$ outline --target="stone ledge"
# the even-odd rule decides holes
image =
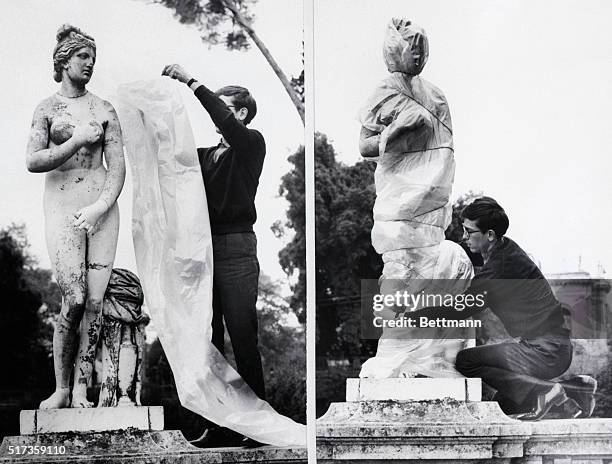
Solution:
[[[317,423],[317,457],[325,463],[334,460],[357,461],[367,461],[398,459],[398,456],[408,456],[412,459],[448,460],[460,456],[464,459],[514,458],[523,456],[523,444],[529,436],[530,429],[523,423],[508,418],[495,402],[465,402],[448,398],[443,400],[414,402],[404,401],[372,401],[333,403],[328,411]]]
[[[149,464],[218,463],[244,463],[307,464],[307,453],[305,448],[298,448],[265,446],[258,448],[228,448],[200,449],[190,445],[179,431],[146,431],[129,429],[118,431],[91,433],[52,433],[11,437],[5,437],[0,448],[0,464],[17,463],[29,464],[48,463],[60,464],[75,463],[109,463],[128,464],[145,463]],[[17,458],[8,454],[9,446],[37,446],[63,446],[67,449],[65,455],[23,455]]]
[[[326,414],[317,421],[317,456],[319,464],[327,464],[337,461],[381,464],[385,462],[409,463],[424,459],[431,463],[454,462],[471,463],[556,464],[601,464],[612,463],[612,419],[545,420],[537,422],[522,422],[507,417],[496,402],[462,402],[450,399],[417,402],[397,401],[370,401],[333,403]]]
[[[20,435],[26,435],[44,433],[82,432],[100,432],[132,428],[140,430],[164,430],[163,406],[127,406],[125,407],[81,408],[49,409],[45,410],[23,410],[20,414]]]
[[[477,378],[391,378],[385,379],[363,378],[348,378],[346,385],[346,398],[348,402],[373,400],[378,401],[394,400],[399,401],[415,401],[438,400],[445,398],[450,398],[460,401],[481,401],[482,395],[482,388],[481,379]]]
[[[612,459],[612,419],[602,418],[584,419],[544,420],[530,424],[531,430],[531,435],[525,446],[525,456],[536,455],[570,455],[574,456],[581,455],[586,456],[594,454],[607,456]]]

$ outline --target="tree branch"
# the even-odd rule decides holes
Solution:
[[[223,4],[232,14],[235,20],[246,32],[260,50],[279,79],[291,99],[299,114],[303,124],[305,123],[305,119],[304,106],[299,95],[294,90],[289,80],[269,51],[265,45],[257,35],[247,19],[244,18],[237,7],[232,0],[220,0]]]

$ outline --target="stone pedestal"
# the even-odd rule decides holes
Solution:
[[[415,402],[405,401],[363,401],[332,404],[326,414],[317,421],[318,463],[338,461],[371,463],[384,461],[409,462],[419,460],[444,460],[451,462],[468,459],[475,460],[498,458],[514,458],[523,456],[523,444],[530,435],[528,426],[505,416],[495,402],[469,402],[447,399]]]
[[[587,464],[609,464],[612,460],[612,419],[545,420],[538,422],[525,422],[512,419],[503,413],[496,402],[470,401],[470,391],[478,392],[471,379],[464,383],[465,399],[458,400],[451,398],[409,401],[424,394],[434,398],[447,381],[449,389],[440,391],[455,392],[454,379],[387,379],[383,381],[368,379],[350,379],[347,383],[347,402],[332,404],[326,414],[317,421],[317,456],[319,464],[338,462],[373,464],[392,463],[414,463],[424,460],[428,463]],[[429,380],[431,388],[426,388]]]
[[[163,430],[163,407],[139,407],[129,406],[122,407],[22,411],[20,417],[20,436],[4,438],[0,447],[0,464],[17,463],[53,463],[60,464],[94,462],[100,464],[104,463],[131,464],[141,463],[154,464],[213,463],[288,463],[305,464],[307,460],[306,448],[284,448],[265,446],[256,449],[234,448],[199,449],[188,443],[180,431]]]
[[[100,432],[125,429],[130,428],[138,430],[147,430],[154,431],[163,430],[164,426],[163,408],[159,406],[129,406],[127,407],[77,408],[39,410],[23,410],[20,414],[20,434],[25,435],[41,433],[86,432]]]
[[[179,464],[214,463],[242,463],[307,464],[306,448],[282,448],[267,446],[254,449],[236,448],[199,449],[190,445],[179,431],[146,431],[129,429],[109,432],[83,433],[65,433],[26,435],[18,437],[6,437],[0,447],[0,464],[16,463],[31,464],[37,463],[72,464],[76,463],[117,464]],[[62,446],[64,453],[54,452],[45,455],[28,453],[28,449],[34,450],[38,447],[49,447],[54,448]],[[19,447],[19,454],[14,453]]]
[[[347,379],[346,388],[346,400],[350,402],[359,401],[383,401],[387,400],[410,401],[422,401],[449,398],[461,401],[480,401],[482,396],[482,387],[481,380],[476,378],[393,378],[383,379],[361,378]]]

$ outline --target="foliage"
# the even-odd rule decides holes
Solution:
[[[373,223],[372,211],[375,198],[374,177],[375,163],[363,161],[351,166],[344,165],[336,160],[336,153],[324,134],[315,134],[315,158],[316,264],[317,330],[319,354],[345,357],[352,359],[364,354],[359,337],[359,315],[361,279],[377,279],[382,271],[382,261],[371,245],[370,234]]]
[[[29,254],[25,226],[21,225],[11,225],[0,230],[0,293],[2,297],[0,308],[0,350],[5,356],[5,371],[11,374],[2,376],[0,387],[4,390],[27,388],[52,388],[52,327],[49,320],[49,308],[57,309],[61,300],[57,287],[51,280],[51,272],[35,268],[35,261]],[[41,378],[45,380],[41,386]]]
[[[173,10],[181,23],[195,25],[200,30],[202,40],[211,45],[223,44],[229,50],[245,50],[250,47],[249,38],[254,42],[269,64],[287,92],[304,123],[305,119],[304,100],[304,75],[303,68],[300,75],[289,80],[265,45],[258,36],[253,28],[254,17],[251,8],[258,0],[157,0],[157,2]]]
[[[203,41],[212,45],[224,44],[228,50],[245,50],[249,48],[248,38],[244,30],[227,10],[223,0],[210,0],[206,1],[196,0],[158,0],[163,5],[174,10],[179,21],[184,24],[192,24],[197,26],[201,32]],[[234,5],[247,21],[252,22],[254,17],[249,8],[255,4],[257,0],[232,0]]]
[[[305,309],[306,301],[306,268],[305,255],[306,251],[305,230],[305,177],[304,146],[300,146],[287,160],[294,166],[291,170],[281,178],[281,182],[278,193],[288,201],[289,207],[286,214],[287,218],[285,222],[276,221],[272,228],[276,236],[281,238],[285,233],[285,228],[293,229],[294,233],[292,240],[279,252],[279,263],[288,276],[292,276],[297,272],[297,282],[291,286],[292,292],[290,299],[290,306],[303,324],[306,317]]]

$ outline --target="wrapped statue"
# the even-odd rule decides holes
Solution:
[[[34,113],[27,149],[27,167],[30,172],[45,172],[44,208],[46,241],[52,267],[62,295],[62,306],[53,337],[53,350],[56,390],[50,397],[41,403],[40,408],[92,407],[86,396],[88,382],[91,377],[102,317],[103,299],[114,263],[119,226],[119,211],[116,201],[122,189],[125,177],[122,136],[118,117],[112,105],[89,92],[86,87],[92,76],[96,58],[96,45],[94,39],[76,27],[64,24],[57,33],[57,42],[53,54],[53,78],[61,85],[59,90],[39,104]],[[73,388],[70,380],[73,374]]]
[[[363,157],[377,161],[375,174],[376,198],[373,215],[372,245],[383,257],[384,267],[380,282],[380,294],[433,292],[453,295],[463,292],[468,285],[473,272],[470,261],[460,246],[445,239],[444,233],[450,222],[452,209],[449,202],[455,171],[452,125],[446,98],[439,89],[419,76],[428,59],[428,41],[424,30],[406,19],[394,18],[388,23],[383,49],[385,63],[390,74],[375,90],[360,113],[360,150]],[[428,339],[418,337],[419,328],[398,328],[384,327],[376,355],[362,366],[361,376],[378,378],[421,375],[440,377],[461,375],[453,367],[456,352],[466,344],[463,339],[446,339],[443,331]],[[392,319],[397,315],[393,308],[383,310],[383,318]]]

